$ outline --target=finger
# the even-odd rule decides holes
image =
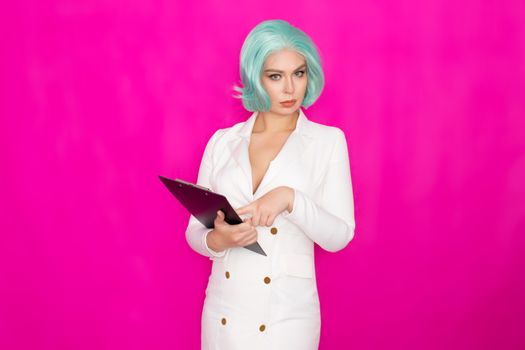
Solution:
[[[270,215],[268,219],[268,227],[272,226],[274,222],[275,218],[275,216],[271,215]]]
[[[248,231],[246,232],[240,232],[236,234],[234,240],[236,245],[241,247],[246,245],[249,239],[253,234]]]
[[[270,222],[271,214],[267,214],[269,215],[265,215],[263,220],[262,221],[262,225],[266,226],[270,226]]]
[[[253,218],[253,220],[254,226],[258,226],[261,225],[261,214],[260,212],[256,212]]]
[[[239,234],[243,239],[252,234],[256,233],[255,230],[256,229],[252,226],[249,226],[248,228],[239,232]]]
[[[255,230],[255,226],[257,226],[254,222],[254,218],[252,217],[250,217],[248,222],[249,226],[250,224],[249,229],[251,229]]]
[[[238,225],[239,229],[239,231],[243,231],[247,230],[251,226],[250,223],[251,218],[244,218],[242,223]]]
[[[262,226],[266,226],[266,223],[267,215],[263,213],[261,213],[260,216],[259,221],[259,225]]]
[[[250,210],[249,205],[248,206],[244,206],[239,208],[234,211],[236,211],[238,215],[240,215],[244,214],[249,213]]]
[[[257,241],[257,232],[254,228],[253,232],[252,232],[246,236],[240,241],[240,245],[243,246],[244,246],[248,245]]]
[[[217,210],[217,215],[215,219],[216,224],[220,224],[224,223],[224,214],[220,209],[218,212]]]
[[[251,218],[245,218],[242,223],[237,226],[238,228],[238,232],[244,232],[250,230],[252,226],[251,222]]]
[[[248,241],[247,240],[247,245],[250,244],[257,242],[258,234],[257,236],[257,231],[255,231],[251,236],[250,234]]]

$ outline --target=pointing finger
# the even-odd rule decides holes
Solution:
[[[237,209],[236,208],[236,212],[240,215],[248,213],[252,212],[251,211],[251,205],[245,205],[247,206],[243,206]]]

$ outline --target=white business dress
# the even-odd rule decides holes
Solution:
[[[248,149],[252,131],[258,112],[254,112],[249,119],[231,127],[217,130],[207,143],[199,169],[197,184],[226,196],[234,209],[249,204],[277,186],[287,186],[293,189],[295,194],[292,211],[286,211],[277,216],[271,227],[257,225],[258,241],[268,256],[261,255],[241,247],[214,253],[206,244],[206,235],[211,232],[191,215],[186,232],[186,239],[191,248],[200,254],[209,257],[213,262],[203,304],[201,342],[203,350],[242,350],[255,349],[312,350],[318,348],[320,333],[320,306],[316,283],[314,260],[314,242],[327,251],[334,252],[341,250],[353,239],[355,226],[352,184],[346,138],[342,129],[309,121],[301,108],[296,127],[270,165],[256,192],[252,194],[252,174]]]

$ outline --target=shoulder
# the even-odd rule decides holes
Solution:
[[[235,137],[246,122],[246,120],[244,121],[238,122],[228,127],[221,128],[215,131],[211,138],[215,142],[219,142],[219,143],[227,141]]]
[[[307,126],[308,134],[313,136],[313,144],[315,145],[314,149],[326,159],[331,161],[334,159],[339,159],[347,153],[347,145],[346,136],[343,130],[336,126],[327,125],[308,120]]]
[[[319,123],[311,120],[306,123],[307,129],[307,133],[315,138],[319,138],[325,140],[330,140],[334,141],[339,140],[342,138],[345,138],[345,134],[342,129],[338,127]]]
[[[219,148],[225,146],[233,137],[237,132],[244,122],[240,122],[232,126],[217,129],[211,136],[208,141],[208,146],[212,149]]]
[[[211,137],[209,142],[214,143],[212,144],[221,143],[230,138],[233,134],[232,129],[234,127],[227,127],[225,128],[221,128],[216,130]]]

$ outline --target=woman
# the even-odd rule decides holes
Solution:
[[[222,211],[217,213],[214,229],[207,229],[191,215],[185,237],[193,250],[213,260],[212,270],[207,287],[202,316],[202,349],[268,349],[305,350],[318,348],[320,333],[320,307],[316,284],[314,261],[314,242],[324,249],[333,252],[343,249],[354,236],[354,204],[346,139],[342,130],[310,121],[300,107],[308,107],[317,99],[324,85],[324,78],[316,46],[305,33],[280,19],[261,22],[248,34],[241,51],[241,77],[244,88],[236,87],[245,108],[253,113],[247,121],[216,131],[207,143],[196,183],[226,196],[243,220],[239,225],[226,224]],[[257,241],[268,256],[260,255],[242,247]]]

